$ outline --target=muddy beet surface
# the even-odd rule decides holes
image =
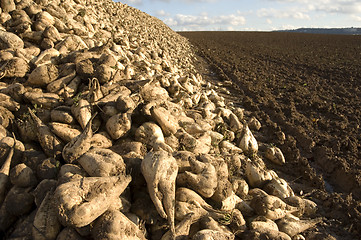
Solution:
[[[309,239],[333,239],[332,236],[338,239],[355,239],[361,236],[361,114],[361,36],[345,36],[285,33],[221,32],[184,32],[180,34],[190,39],[200,57],[195,63],[204,76],[215,79],[214,73],[218,79],[227,85],[233,85],[230,97],[254,114],[262,122],[266,135],[259,137],[261,141],[275,144],[285,153],[287,165],[277,170],[292,183],[293,189],[300,194],[306,194],[320,205],[319,214],[325,218],[325,224],[318,228],[318,233],[309,233]],[[282,133],[286,135],[286,140],[282,141]]]

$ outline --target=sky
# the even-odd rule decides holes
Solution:
[[[294,29],[303,27],[322,28],[361,27],[361,0],[252,0],[248,1],[242,0],[120,0],[120,2],[127,4],[160,19],[175,31],[266,31],[290,29]]]

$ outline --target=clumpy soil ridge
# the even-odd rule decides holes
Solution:
[[[295,191],[309,196],[320,205],[320,214],[326,218],[323,225],[318,229],[338,239],[352,239],[361,233],[361,177],[361,142],[361,133],[360,128],[361,114],[359,106],[361,99],[361,73],[360,50],[361,36],[345,36],[287,33],[223,32],[180,32],[196,47],[199,57],[195,64],[204,75],[222,82],[232,89],[229,97],[256,116],[270,135],[258,136],[257,140],[272,143],[281,148],[286,158],[286,166],[279,169]],[[285,141],[281,140],[282,132],[287,136]]]

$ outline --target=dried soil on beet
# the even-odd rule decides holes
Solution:
[[[314,239],[323,239],[329,234],[339,239],[351,239],[361,234],[361,125],[361,36],[324,35],[289,33],[220,32],[181,32],[196,48],[199,58],[195,63],[204,76],[214,80],[213,72],[217,74],[218,80],[229,85],[233,85],[230,97],[255,115],[262,123],[266,134],[259,137],[261,141],[275,144],[284,152],[287,162],[286,166],[278,169],[293,185],[294,190],[310,196],[321,206],[319,214],[326,217],[325,225],[319,227],[317,234],[308,233]],[[282,131],[286,136],[285,142],[280,138]]]

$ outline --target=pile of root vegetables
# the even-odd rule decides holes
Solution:
[[[108,0],[35,0],[1,0],[0,31],[0,220],[0,230],[4,239],[204,239],[304,239],[301,233],[322,221],[316,217],[317,205],[310,200],[295,195],[288,183],[265,166],[270,162],[280,165],[286,163],[282,153],[278,147],[257,142],[253,133],[262,130],[260,122],[255,118],[247,117],[243,109],[224,99],[216,90],[216,86],[204,81],[191,64],[194,55],[187,41],[172,31],[159,20],[128,6]]]

